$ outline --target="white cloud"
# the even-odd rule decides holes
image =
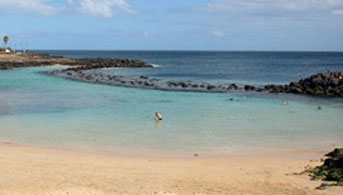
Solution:
[[[50,0],[0,0],[0,9],[3,10],[8,10],[17,9],[23,11],[30,12],[34,12],[40,14],[50,15],[51,14],[56,14],[59,10],[59,9],[50,5]]]
[[[131,14],[136,13],[125,0],[65,0],[61,1],[45,0],[0,0],[0,11],[2,10],[6,11],[11,10],[19,10],[18,14],[24,11],[25,12],[29,12],[37,14],[52,15],[54,14],[63,13],[67,11],[73,13],[79,13],[96,16],[100,16],[108,18],[112,17],[115,13],[115,9],[121,9]],[[56,5],[58,1],[58,6]]]
[[[124,0],[80,0],[80,5],[79,9],[82,13],[94,15],[99,15],[108,18],[112,17],[114,13],[113,9],[115,8],[119,8],[127,12],[132,14],[136,13],[135,11],[131,9],[129,4]]]
[[[300,13],[311,12],[322,12],[333,13],[334,10],[339,10],[343,9],[343,0],[238,0],[210,0],[206,5],[202,7],[202,10],[213,12],[235,13],[240,12],[240,13],[263,14],[278,14],[286,12],[296,12]]]
[[[212,34],[216,37],[224,37],[225,36],[224,32],[217,29],[216,29],[212,31]]]

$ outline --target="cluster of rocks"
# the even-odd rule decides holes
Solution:
[[[138,68],[153,67],[151,64],[138,60],[125,59],[105,58],[85,58],[83,59],[75,59],[72,64],[68,64],[70,65],[74,65],[77,67],[73,67],[66,70],[70,70],[77,71],[83,70],[86,70],[104,68],[114,68],[118,67],[129,68]]]
[[[134,77],[130,76],[114,75],[112,74],[110,75],[98,72],[91,69],[69,68],[64,70],[56,70],[48,72],[47,74],[73,80],[102,84],[118,86],[127,87],[132,87],[148,89],[168,90],[173,91],[188,91],[211,92],[224,92],[236,90],[243,90],[243,88],[235,84],[229,84],[215,85],[208,83],[197,83],[190,81],[166,81],[162,79],[151,78],[146,76],[142,76]]]
[[[330,184],[326,183],[321,184],[317,189],[324,189],[328,186],[343,186],[343,148],[336,148],[335,150],[325,155],[327,157],[324,161],[322,165],[312,168],[306,170],[305,173],[309,173],[312,179],[316,180],[320,180],[332,182],[335,182]]]
[[[92,65],[74,67],[63,70],[52,71],[48,74],[75,80],[103,84],[128,87],[133,87],[153,89],[177,91],[188,91],[211,92],[223,93],[233,91],[248,91],[259,92],[282,93],[307,94],[311,95],[332,96],[343,96],[343,72],[330,72],[320,73],[301,80],[297,82],[292,82],[287,85],[267,85],[263,86],[245,85],[239,85],[234,83],[230,84],[213,84],[204,82],[186,81],[168,81],[160,79],[151,78],[144,76],[136,77],[136,78],[128,76],[112,75],[91,71],[95,69],[107,67],[113,67],[105,63],[100,65],[96,63]],[[133,60],[122,61],[125,64],[136,64],[136,67],[146,67],[149,65]],[[122,67],[124,64],[119,64],[114,67]]]
[[[272,93],[283,93],[306,94],[310,95],[331,96],[343,96],[343,72],[326,72],[322,73],[316,74],[304,79],[302,79],[297,82],[292,82],[287,85],[266,85],[263,89]]]
[[[129,67],[131,68],[152,67],[152,65],[139,60],[120,59],[112,58],[83,58],[81,59],[67,58],[59,56],[51,56],[47,54],[32,52],[23,54],[19,53],[13,54],[9,54],[5,56],[1,56],[0,61],[0,70],[6,70],[14,68],[28,67],[45,66],[49,66],[58,64],[61,65],[76,66],[73,68],[76,72],[78,70],[95,69],[99,68],[116,67]]]
[[[239,89],[241,90],[242,88],[235,84],[229,84],[215,85],[208,83],[196,83],[189,81],[167,81],[167,85],[168,87],[173,89],[174,88],[189,89],[193,90],[198,89],[209,91],[221,92],[239,90]]]

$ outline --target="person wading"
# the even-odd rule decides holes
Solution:
[[[163,118],[161,114],[157,112],[155,114],[156,121],[157,120],[161,121]]]

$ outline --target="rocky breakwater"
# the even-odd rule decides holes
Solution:
[[[302,79],[297,82],[292,82],[287,85],[266,85],[263,89],[272,93],[286,93],[303,94],[323,96],[334,97],[334,96],[339,97],[343,97],[343,72],[326,72],[322,73],[316,74],[304,79]]]
[[[126,76],[113,74],[113,69],[110,74],[106,74],[106,70],[95,68],[92,66],[81,66],[79,67],[72,67],[67,69],[51,71],[46,74],[56,76],[68,79],[86,82],[93,83],[125,87],[130,87],[148,89],[166,90],[173,91],[182,91],[215,92],[217,93],[238,90],[242,90],[243,88],[235,84],[224,84],[216,85],[204,82],[182,81],[170,81],[163,79],[153,78],[146,76]]]
[[[286,85],[267,85],[263,86],[247,85],[241,85],[233,83],[212,84],[207,82],[189,81],[174,81],[162,79],[152,78],[145,76],[130,76],[116,75],[112,72],[108,74],[100,68],[117,67],[152,67],[143,62],[134,60],[123,60],[119,61],[115,64],[107,63],[106,61],[100,60],[100,64],[95,61],[95,63],[90,63],[93,61],[87,61],[88,65],[83,65],[62,70],[50,71],[48,74],[74,80],[102,84],[118,86],[151,89],[177,91],[210,92],[213,93],[221,93],[237,91],[262,92],[279,93],[287,93],[313,95],[333,97],[343,97],[343,72],[326,72],[317,74],[301,80],[297,82],[292,82]]]
[[[73,65],[77,67],[72,67],[65,70],[66,71],[78,71],[95,69],[106,68],[120,68],[118,67],[125,68],[139,68],[154,67],[150,64],[139,60],[126,59],[106,58],[86,58],[82,59],[74,59],[73,63],[69,65]]]

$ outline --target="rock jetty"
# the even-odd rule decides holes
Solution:
[[[343,97],[343,72],[325,72],[316,74],[304,79],[302,79],[297,82],[292,82],[287,85],[265,85],[264,89],[272,93],[284,93],[305,94],[312,95],[327,96],[332,97],[334,96]]]
[[[79,68],[70,68],[63,70],[56,70],[47,72],[48,75],[60,77],[72,80],[101,84],[125,87],[130,87],[146,89],[164,90],[175,91],[182,91],[205,92],[209,92],[218,93],[237,90],[243,88],[233,84],[213,85],[213,84],[202,82],[204,83],[196,83],[192,81],[169,81],[161,79],[152,78],[147,76],[134,76],[136,77],[119,75],[110,74],[106,74],[96,71],[93,69],[88,69],[88,67],[81,67]]]
[[[145,76],[134,77],[118,75],[111,75],[105,74],[105,71],[93,71],[99,68],[106,67],[106,63],[102,65],[91,65],[74,67],[63,70],[58,70],[50,72],[48,74],[74,80],[118,86],[129,87],[176,91],[189,91],[222,93],[236,91],[262,92],[279,93],[285,93],[302,94],[322,96],[333,97],[343,97],[343,72],[327,72],[321,73],[302,79],[297,82],[292,82],[286,85],[267,85],[263,86],[245,85],[241,85],[233,83],[225,84],[213,84],[204,82],[188,81],[174,81],[152,78]],[[139,62],[129,62],[127,64],[134,63],[139,64]]]

